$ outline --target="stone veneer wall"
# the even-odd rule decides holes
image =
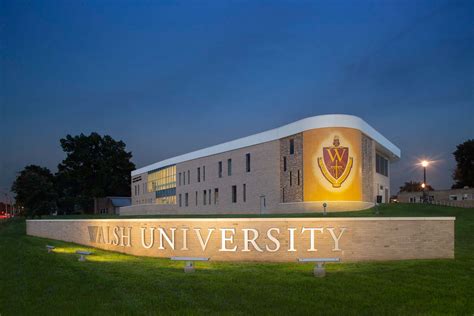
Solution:
[[[387,260],[416,259],[454,258],[454,217],[421,217],[387,218],[260,218],[158,219],[64,220],[27,220],[27,235],[67,241],[108,250],[142,256],[169,258],[175,256],[209,257],[211,261],[257,261],[296,262],[297,258],[338,257],[343,261]],[[245,251],[245,229],[252,229],[250,237],[262,251],[257,251],[254,245],[247,243],[250,251]],[[316,229],[314,235],[314,243],[316,250],[311,251],[311,235],[307,228]],[[290,250],[290,229],[294,232],[294,250]],[[163,232],[173,241],[174,248],[161,237]],[[209,236],[204,251],[199,241],[199,234],[204,241]],[[280,247],[268,236],[271,228],[270,237],[278,239]],[[154,237],[154,243],[150,243],[152,233]],[[338,248],[334,239],[338,238]],[[93,254],[89,260],[95,260]],[[163,244],[160,248],[160,239]]]
[[[297,202],[302,202],[303,200],[303,146],[303,133],[299,133],[285,138],[280,139],[280,203]],[[290,139],[294,139],[294,154],[290,156]],[[284,157],[286,157],[287,169],[288,170],[284,171]],[[300,180],[298,185],[298,171]],[[290,174],[292,179],[290,184]]]
[[[375,166],[374,162],[375,156],[375,150],[374,141],[366,135],[362,134],[361,149],[362,163],[361,161],[362,173],[362,193],[363,201],[374,202],[373,191],[374,193],[374,184],[373,182],[374,178]]]

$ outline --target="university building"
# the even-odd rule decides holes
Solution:
[[[383,204],[389,201],[390,189],[390,164],[400,158],[401,152],[397,147],[359,117],[348,115],[322,115],[303,119],[281,127],[168,159],[143,167],[132,172],[132,205],[120,208],[120,215],[169,214],[203,214],[232,213],[236,214],[251,213],[255,214],[274,213],[310,212],[322,211],[325,204],[328,212],[365,209],[373,206],[379,196]]]

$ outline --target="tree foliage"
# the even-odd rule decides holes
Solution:
[[[20,172],[13,184],[11,189],[16,195],[16,199],[17,203],[25,208],[26,215],[33,217],[38,216],[46,215],[56,210],[57,206],[56,205],[57,194],[54,185],[54,177],[49,169],[35,165],[28,165]]]
[[[464,143],[458,145],[456,150],[453,154],[457,163],[456,168],[453,174],[453,179],[456,181],[452,188],[462,188],[466,186],[474,187],[474,139],[465,141]]]
[[[419,192],[423,191],[422,184],[422,182],[412,181],[408,181],[410,182],[405,182],[403,186],[400,187],[400,192]],[[434,188],[430,185],[429,184],[426,186],[426,190],[429,191],[434,191]]]
[[[68,135],[64,138],[60,140],[61,146],[67,156],[58,166],[58,170],[56,182],[56,186],[60,196],[59,203],[62,209],[70,209],[73,205],[80,206],[81,209],[87,212],[93,210],[93,197],[102,197],[111,195],[130,196],[130,177],[131,171],[135,169],[135,165],[131,162],[132,154],[125,150],[125,143],[121,141],[116,141],[108,135],[102,136],[97,133],[92,133],[88,136],[81,134],[77,136]]]

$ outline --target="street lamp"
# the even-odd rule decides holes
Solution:
[[[420,163],[423,168],[423,181],[422,185],[423,193],[423,203],[427,203],[428,201],[427,202],[426,185],[426,167],[428,167],[430,163],[429,161],[425,160],[424,160]]]

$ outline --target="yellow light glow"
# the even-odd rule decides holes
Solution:
[[[423,167],[427,167],[429,164],[429,162],[425,160],[423,160],[422,162],[421,160],[421,164]]]
[[[348,128],[321,128],[305,131],[303,134],[303,149],[303,170],[305,182],[303,197],[305,202],[326,201],[362,201],[362,168],[360,164],[362,135],[359,130]],[[319,158],[323,158],[324,151],[333,146],[336,136],[340,142],[339,146],[348,152],[348,161],[351,161],[350,169],[346,169],[347,177],[336,185],[329,180],[330,176],[325,175]]]
[[[422,183],[421,187],[424,188],[425,188],[426,184],[425,186],[425,183]]]

